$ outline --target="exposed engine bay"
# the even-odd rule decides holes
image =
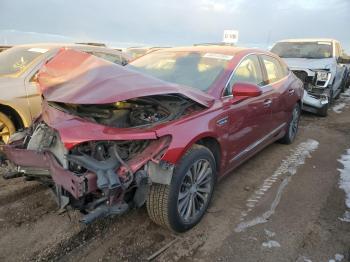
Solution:
[[[191,100],[178,95],[159,95],[157,96],[153,96],[137,98],[110,104],[88,105],[78,105],[53,102],[49,102],[49,105],[67,113],[76,115],[94,122],[105,125],[118,128],[139,127],[151,125],[156,123],[160,123],[176,119],[181,116],[195,110],[198,110],[201,106]]]

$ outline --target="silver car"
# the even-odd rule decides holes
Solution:
[[[329,105],[332,103],[333,99],[338,97],[340,93],[344,90],[347,84],[349,75],[347,66],[345,64],[350,62],[344,55],[339,41],[332,39],[291,39],[277,42],[270,51],[282,57],[289,67],[304,83],[305,90],[303,100],[303,110],[315,113],[322,116],[326,116],[328,111]]]
[[[10,137],[16,130],[30,126],[32,120],[40,114],[41,110],[41,97],[36,84],[36,74],[43,64],[51,58],[58,52],[60,48],[69,48],[89,53],[99,57],[121,65],[126,65],[128,62],[127,56],[116,50],[103,47],[99,47],[90,45],[70,44],[32,44],[30,45],[22,45],[13,47],[0,53],[0,143],[6,143]]]

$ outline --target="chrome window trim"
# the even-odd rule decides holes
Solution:
[[[225,95],[223,95],[228,87],[228,85],[230,82],[233,76],[237,69],[241,64],[244,60],[246,58],[251,55],[264,55],[269,56],[276,59],[275,57],[265,53],[249,53],[243,57],[235,68],[231,73],[229,78],[226,83],[222,93],[222,98],[234,97],[233,96],[233,94],[224,96]],[[263,86],[258,86],[262,89],[272,84],[275,84],[280,82],[283,80],[284,80],[289,77],[292,72],[293,71],[288,68],[289,70],[289,74],[284,77],[274,82],[270,83],[267,84]]]

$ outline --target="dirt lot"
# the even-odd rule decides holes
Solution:
[[[184,234],[174,234],[153,224],[148,217],[145,208],[131,211],[121,217],[105,219],[89,226],[82,225],[78,222],[80,214],[73,211],[59,214],[50,190],[34,182],[25,182],[20,178],[7,181],[0,178],[0,261],[145,261],[149,260],[162,261],[330,261],[350,261],[350,223],[343,221],[346,209],[344,191],[339,188],[340,171],[344,167],[338,160],[350,147],[350,92],[348,91],[338,100],[327,118],[321,118],[308,114],[303,114],[298,138],[292,146],[273,144],[222,180],[217,186],[212,204],[202,222],[192,230]]]

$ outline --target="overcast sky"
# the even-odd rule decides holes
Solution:
[[[197,43],[222,41],[223,29],[236,29],[240,31],[239,45],[267,46],[280,39],[306,37],[320,37],[335,38],[341,41],[345,49],[350,52],[350,0],[212,0],[179,0],[175,1],[155,0],[149,1],[123,0],[76,0],[72,1],[46,0],[0,0],[0,43],[10,42],[57,41],[102,41],[116,45],[186,45]]]

